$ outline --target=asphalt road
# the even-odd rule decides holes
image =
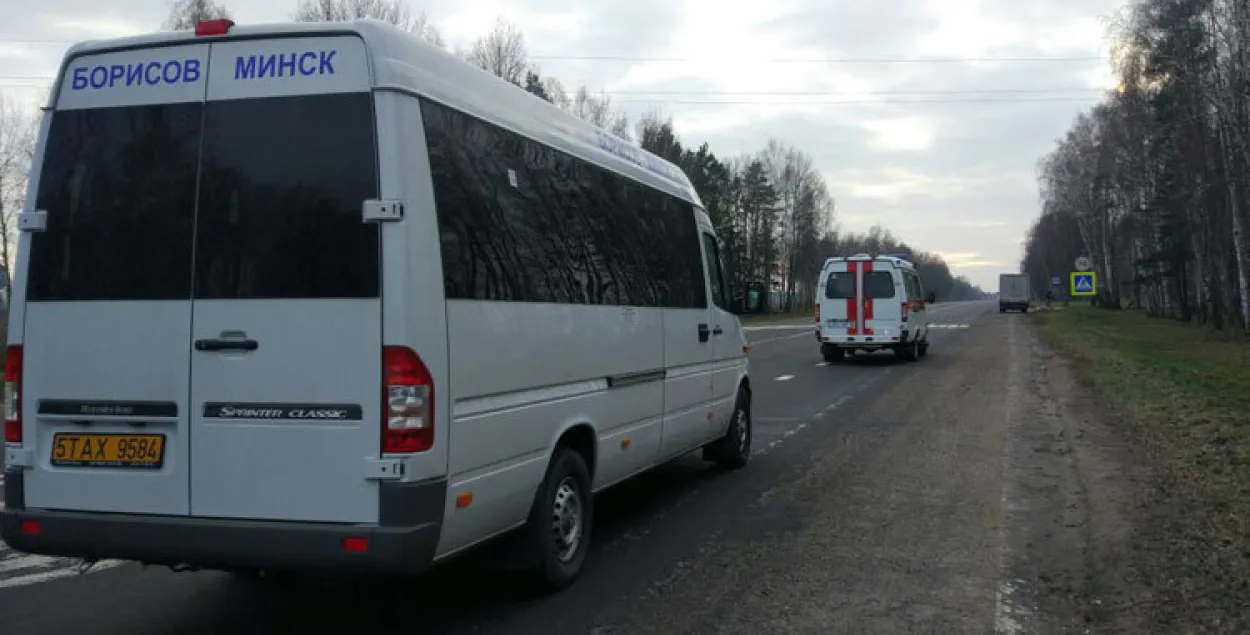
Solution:
[[[766,325],[750,331],[755,392],[755,457],[746,469],[724,474],[690,455],[603,494],[598,501],[594,543],[582,578],[564,593],[542,597],[510,575],[470,558],[415,581],[306,580],[292,585],[255,585],[213,572],[177,573],[125,563],[77,575],[69,561],[25,556],[0,547],[0,632],[15,634],[154,634],[205,635],[317,631],[392,633],[636,633],[1016,632],[1024,607],[1012,618],[1012,581],[1033,564],[1010,550],[1049,508],[1012,501],[1012,446],[1010,395],[1022,390],[1017,359],[1030,337],[1023,315],[999,315],[991,302],[931,304],[931,354],[917,363],[901,363],[885,352],[836,365],[823,364],[809,323]]]

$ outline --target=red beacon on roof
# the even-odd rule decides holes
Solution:
[[[202,20],[197,22],[195,28],[195,36],[206,36],[223,35],[227,34],[230,28],[235,24],[232,20],[223,18],[224,19],[218,19]]]

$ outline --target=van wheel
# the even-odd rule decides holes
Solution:
[[[836,363],[845,360],[845,349],[829,345],[822,345],[821,352],[824,360],[829,363]]]
[[[715,462],[720,467],[726,469],[737,469],[746,465],[750,460],[753,435],[749,393],[740,389],[737,396],[730,424],[724,436],[704,448],[704,458]]]
[[[589,471],[581,455],[568,447],[558,447],[533,504],[527,524],[529,546],[538,558],[533,573],[538,581],[550,591],[559,591],[571,585],[581,571],[586,555],[590,538],[593,518],[593,504]]]
[[[919,345],[919,355],[922,357],[927,356],[929,345],[927,339],[921,341]]]
[[[894,350],[899,359],[909,362],[914,362],[918,360],[920,356],[920,346],[916,339],[909,343],[902,344]]]

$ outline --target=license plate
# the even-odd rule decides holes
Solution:
[[[115,434],[93,433],[69,433],[61,432],[54,435],[51,454],[51,465],[61,467],[112,467],[146,469],[157,469],[163,466],[165,434]]]

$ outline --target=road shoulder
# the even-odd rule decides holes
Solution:
[[[1056,399],[1046,355],[1023,316],[990,316],[958,346],[939,350],[919,364],[907,364],[838,417],[815,425],[836,427],[814,438],[812,458],[794,466],[778,485],[744,507],[740,523],[713,536],[649,590],[619,605],[648,607],[645,611],[608,610],[600,621],[614,633],[821,633],[1000,633],[1083,632],[1096,618],[1098,582],[1091,570],[1102,561],[1098,532],[1125,533],[1127,526],[1106,500],[1125,503],[1128,490],[1116,470],[1121,457],[1101,446],[1101,433],[1085,430],[1082,415]]]

